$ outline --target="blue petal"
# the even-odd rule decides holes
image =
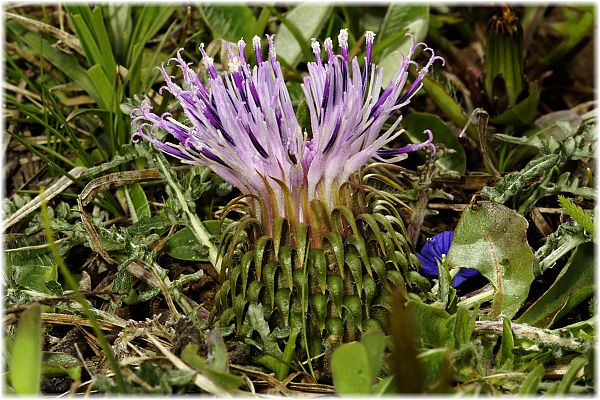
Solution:
[[[417,254],[417,258],[418,258],[421,264],[421,273],[429,277],[437,277],[439,273],[437,263],[434,258],[433,260],[429,258],[425,257],[420,254]]]
[[[449,250],[452,243],[453,237],[453,231],[445,231],[433,237],[431,240],[433,247],[438,255],[439,259],[443,254],[447,254]]]
[[[447,254],[452,242],[453,235],[453,231],[446,231],[436,235],[425,243],[420,252],[417,256],[422,264],[421,272],[425,275],[431,277],[437,277],[439,273],[436,259],[441,262],[442,258],[442,255]]]
[[[472,278],[477,277],[481,275],[479,271],[475,269],[469,268],[461,268],[459,272],[455,276],[452,280],[452,287],[456,287],[460,285],[465,281],[470,278]]]

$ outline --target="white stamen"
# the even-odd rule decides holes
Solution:
[[[246,44],[244,40],[242,39],[240,39],[237,43],[238,48],[241,47],[245,47]]]
[[[367,42],[371,42],[372,43],[374,41],[375,33],[371,31],[366,31],[365,35],[366,39]]]
[[[348,30],[346,29],[341,29],[339,34],[338,37],[338,41],[341,48],[347,48],[348,46]]]
[[[253,41],[253,47],[256,48],[260,48],[261,46],[261,40],[259,36],[255,35],[253,38],[252,43]]]
[[[333,47],[332,41],[329,37],[324,40],[324,46],[327,48],[332,49]]]
[[[228,61],[228,68],[230,73],[238,72],[240,69],[241,65],[240,61],[238,57],[234,57]]]
[[[311,38],[311,46],[314,53],[320,53],[320,45],[318,41],[314,38]]]
[[[202,58],[202,61],[206,68],[213,66],[214,60],[212,57],[209,57],[207,56]]]

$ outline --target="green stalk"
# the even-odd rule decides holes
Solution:
[[[218,256],[218,250],[210,240],[210,235],[196,214],[190,211],[186,198],[175,181],[168,163],[163,155],[159,154],[155,159],[158,167],[167,183],[174,192],[181,207],[190,222],[190,228],[200,243],[208,248],[210,261],[218,274],[220,274],[221,266],[221,260]]]

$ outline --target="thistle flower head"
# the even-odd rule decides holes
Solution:
[[[307,221],[307,213],[302,206],[314,199],[319,199],[332,208],[336,190],[370,160],[394,163],[405,158],[407,153],[429,146],[435,151],[432,141],[432,133],[428,130],[429,139],[423,143],[397,148],[387,147],[404,131],[397,129],[402,117],[389,118],[409,102],[422,85],[422,80],[431,65],[440,58],[422,43],[416,43],[413,37],[408,54],[402,55],[402,62],[388,86],[382,88],[383,70],[371,61],[374,34],[367,31],[364,64],[361,69],[357,56],[350,60],[348,52],[348,33],[344,28],[339,34],[340,55],[335,54],[332,41],[328,37],[323,44],[327,60],[322,59],[321,46],[314,38],[311,45],[316,61],[308,63],[308,74],[301,85],[310,113],[310,132],[303,131],[298,122],[275,50],[272,36],[267,36],[268,58],[262,59],[261,38],[255,36],[252,41],[257,65],[251,66],[247,60],[244,40],[238,42],[237,54],[228,46],[229,57],[227,70],[219,75],[212,60],[201,45],[202,61],[209,75],[207,84],[203,84],[190,65],[181,56],[181,50],[169,62],[175,62],[184,75],[182,85],[175,83],[163,65],[159,68],[166,83],[163,89],[171,93],[181,105],[187,119],[184,124],[173,119],[169,113],[158,115],[153,112],[148,99],[132,112],[133,139],[143,138],[161,150],[188,163],[208,166],[243,193],[260,198],[268,204],[255,212],[268,214],[260,216],[264,221],[282,215],[297,221]],[[425,46],[424,50],[430,52],[429,60],[409,87],[405,88],[410,64],[418,66],[412,59],[418,46]],[[284,207],[284,196],[291,196],[294,210]],[[387,120],[393,121],[388,130],[381,131]],[[167,140],[158,139],[168,133]]]

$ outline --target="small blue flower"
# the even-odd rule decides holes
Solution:
[[[439,273],[437,260],[442,261],[442,257],[447,254],[451,246],[454,232],[450,230],[438,234],[426,242],[417,256],[421,264],[421,273],[426,276],[431,277],[438,277]],[[452,280],[452,286],[457,287],[468,279],[480,276],[480,272],[478,270],[469,268],[461,268]]]

